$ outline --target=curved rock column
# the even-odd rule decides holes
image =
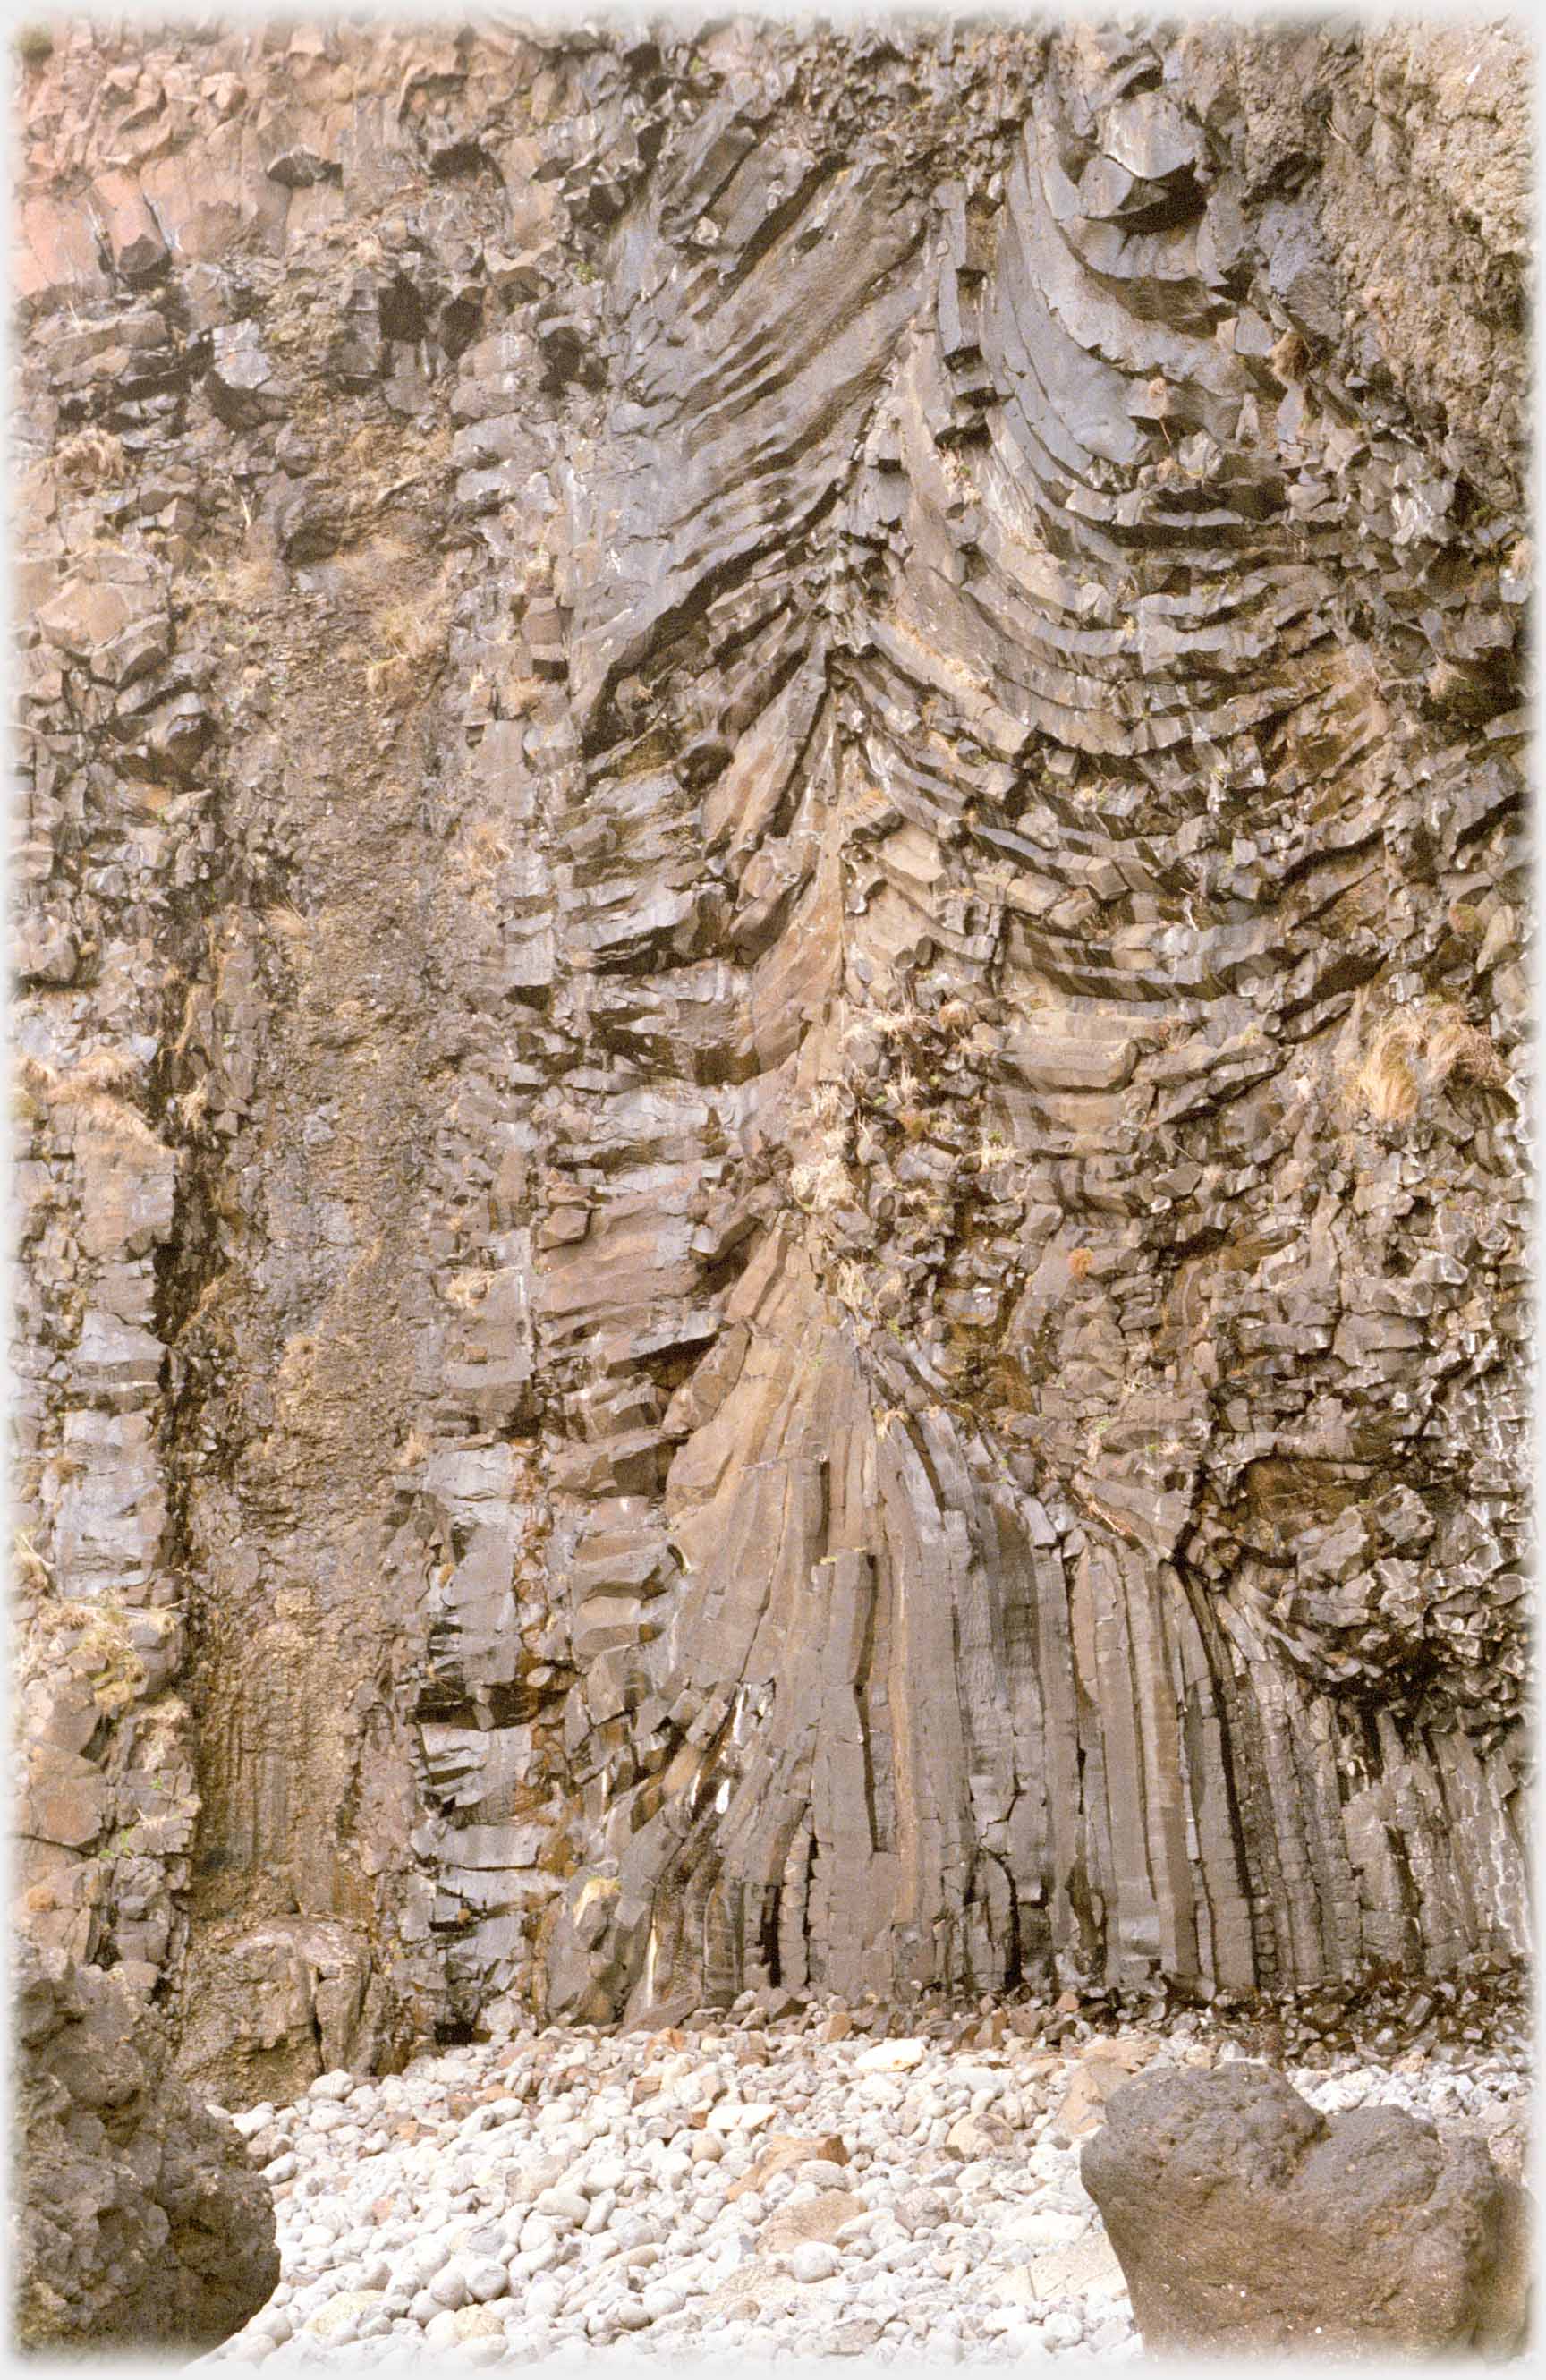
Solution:
[[[640,30],[72,29],[24,70],[21,569],[33,773],[24,824],[25,1365],[29,1924],[169,2001],[189,2070],[233,2106],[482,2022],[504,1996],[588,2016],[746,1986],[997,1989],[1020,1978],[1260,1988],[1520,1948],[1524,877],[1518,631],[1530,563],[1519,483],[1528,163],[1525,52],[1501,30],[800,30],[735,23]]]

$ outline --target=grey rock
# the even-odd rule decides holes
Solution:
[[[222,420],[233,429],[249,429],[283,417],[290,407],[287,395],[255,324],[247,323],[216,329],[212,337],[212,358],[207,383],[213,406]]]

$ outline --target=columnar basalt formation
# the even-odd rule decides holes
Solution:
[[[20,585],[31,786],[18,826],[23,1232],[24,1891],[31,1929],[168,2001],[190,2067],[234,2105],[481,2018],[503,1994],[589,2018],[747,1986],[996,1989],[1023,1978],[1272,1989],[1520,1948],[1524,895],[1517,636],[1530,566],[1520,489],[1528,56],[1501,29],[789,28],[724,21],[702,30],[73,29],[23,67]]]

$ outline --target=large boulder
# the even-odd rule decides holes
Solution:
[[[1442,2143],[1430,2125],[1392,2107],[1369,2107],[1325,2119],[1272,2069],[1244,2062],[1216,2070],[1150,2073],[1124,2085],[1110,2100],[1104,2126],[1083,2148],[1080,2170],[1122,2265],[1145,2346],[1151,2350],[1327,2352],[1352,2357],[1517,2351],[1524,2342],[1528,2230],[1523,2196],[1474,2138]]]
[[[17,2340],[23,2348],[201,2352],[228,2338],[265,2303],[280,2277],[272,2198],[233,2124],[192,2096],[170,2070],[170,2049],[156,2018],[108,1973],[78,1963],[62,1951],[22,1942],[18,1956],[18,2135],[12,2250]]]

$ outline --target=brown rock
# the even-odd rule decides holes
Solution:
[[[369,2065],[514,2003],[597,2025],[842,2001],[905,2028],[919,1985],[963,1994],[946,2038],[995,2041],[1006,1988],[1065,1995],[1039,2038],[1074,2040],[1099,1985],[1245,1993],[1531,1945],[1518,1791],[1526,1643],[1526,601],[1532,55],[1509,24],[1006,23],[980,40],[812,21],[782,62],[730,33],[362,29],[255,43],[243,27],[95,23],[87,11],[23,77],[18,117],[19,565],[17,1085],[29,1192],[18,1267],[17,1467],[36,1608],[76,1595],[187,1616],[178,1761],[128,1757],[163,1696],[139,1691],[86,1749],[112,1800],[103,1838],[51,1808],[72,1941],[158,1968],[189,2066],[223,2101],[296,2089],[325,2055]],[[197,1777],[105,1862],[130,1765]]]
[[[341,2291],[332,2298],[310,2317],[306,2325],[306,2329],[325,2341],[353,2318],[370,2313],[379,2309],[384,2292],[376,2289]]]
[[[279,2279],[271,2192],[249,2164],[245,2144],[229,2119],[215,2116],[174,2078],[162,2024],[111,1975],[23,1942],[18,1961],[15,2313],[18,2340],[32,2350],[194,2354],[217,2346],[262,2307]]]
[[[212,1938],[197,1997],[185,2013],[178,2056],[179,2070],[221,2103],[238,2107],[268,2097],[278,2103],[295,2099],[320,2072],[336,2070],[372,2070],[379,2052],[381,1993],[352,1931],[331,1922],[278,1919],[250,1930],[228,1927]]]
[[[864,2202],[854,2193],[838,2190],[824,2190],[812,2199],[775,2211],[763,2225],[759,2245],[767,2253],[785,2253],[805,2241],[834,2242],[843,2226],[864,2211]]]
[[[1012,2143],[1013,2134],[1009,2124],[991,2114],[968,2115],[958,2118],[951,2126],[946,2135],[946,2146],[955,2154],[968,2160],[986,2159],[1001,2155]]]
[[[1100,2125],[1107,2101],[1128,2078],[1126,2069],[1111,2061],[1102,2060],[1077,2065],[1052,2119],[1054,2131],[1073,2142],[1086,2137]]]
[[[750,2192],[761,2190],[775,2175],[809,2162],[822,2161],[839,2166],[849,2163],[849,2149],[840,2135],[833,2134],[812,2137],[778,2133],[765,2134],[761,2153],[744,2179],[731,2185],[727,2194],[728,2202]]]
[[[99,1769],[80,1755],[41,1742],[33,1750],[20,1813],[22,1831],[45,1843],[79,1848],[97,1841],[106,1821],[110,1800],[107,1783]]]
[[[1273,2070],[1239,2061],[1210,2074],[1163,2072],[1130,2081],[1113,2097],[1103,2127],[1083,2150],[1080,2171],[1126,2275],[1136,2319],[1150,2350],[1427,2356],[1471,2351],[1511,2355],[1523,2346],[1528,2232],[1522,2193],[1496,2171],[1480,2142],[1467,2138],[1443,2147],[1431,2127],[1395,2108],[1375,2106],[1324,2119]]]

